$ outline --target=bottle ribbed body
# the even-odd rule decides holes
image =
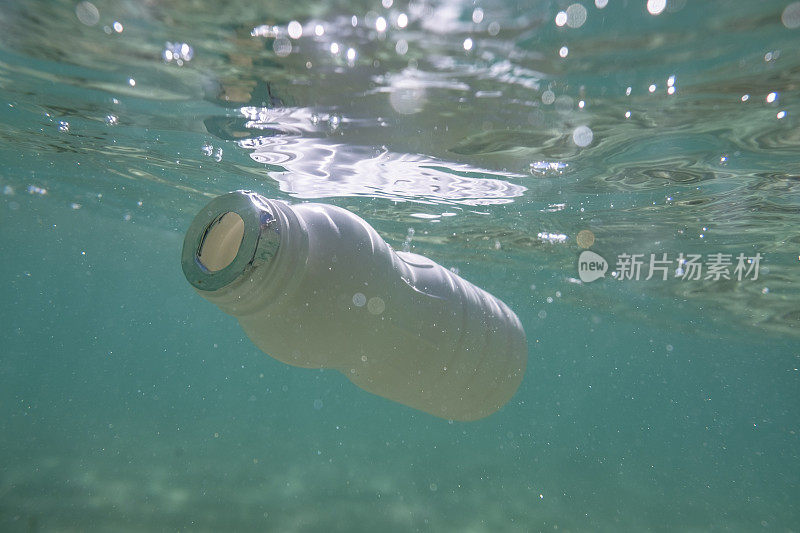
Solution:
[[[356,215],[338,207],[318,204],[289,205],[263,199],[274,217],[280,238],[277,254],[270,262],[250,269],[230,285],[214,291],[197,291],[224,311],[236,317],[251,340],[267,354],[283,362],[300,367],[337,369],[361,389],[446,419],[471,420],[487,416],[508,402],[522,381],[527,359],[527,346],[520,320],[503,302],[427,258],[415,254],[393,251],[371,226]]]

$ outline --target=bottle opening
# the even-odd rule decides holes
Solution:
[[[197,258],[201,265],[211,272],[216,272],[225,268],[233,262],[239,251],[245,231],[244,222],[240,215],[234,212],[226,212],[209,225],[204,235],[197,254]]]
[[[186,233],[181,254],[181,261],[184,274],[189,282],[200,291],[216,291],[242,279],[244,272],[270,262],[276,255],[280,242],[280,225],[273,215],[270,201],[253,192],[239,190],[214,198],[196,215]]]

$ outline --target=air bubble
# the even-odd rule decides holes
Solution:
[[[80,22],[88,26],[93,26],[97,24],[99,20],[99,11],[91,2],[83,1],[76,6],[76,15]]]
[[[592,143],[593,139],[593,133],[591,129],[587,126],[578,126],[573,132],[573,140],[576,145],[580,147],[584,147],[588,146]]]
[[[291,21],[287,26],[287,32],[290,38],[294,39],[298,39],[302,36],[303,30],[302,25],[297,21]]]
[[[663,12],[666,6],[667,0],[647,0],[647,8],[648,12],[652,15],[658,15]]]
[[[277,56],[281,57],[285,57],[289,55],[292,51],[292,45],[288,38],[282,37],[278,37],[273,43],[273,49]]]
[[[586,22],[587,16],[587,9],[582,5],[577,3],[569,6],[566,10],[566,24],[571,28],[579,28]]]
[[[795,29],[800,27],[800,2],[793,2],[784,9],[781,16],[781,21],[786,28],[791,29]]]
[[[396,43],[395,49],[398,55],[405,55],[408,51],[408,44],[406,40],[402,39]]]
[[[375,315],[379,315],[383,313],[385,309],[385,303],[383,299],[379,297],[371,297],[367,303],[367,309],[369,313]]]

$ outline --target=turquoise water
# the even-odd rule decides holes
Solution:
[[[800,4],[791,2],[598,1],[554,2],[352,0],[348,2],[112,2],[4,2],[0,8],[0,292],[0,531],[798,531],[800,482],[800,123]],[[293,202],[312,200],[346,207],[369,221],[393,247],[425,254],[504,300],[518,313],[530,341],[527,373],[518,394],[500,412],[475,423],[450,423],[361,391],[336,372],[289,368],[255,349],[236,322],[194,293],[180,270],[180,247],[193,215],[212,197],[241,187]],[[671,268],[646,281],[650,255],[676,260],[679,254],[730,254],[729,279],[684,279]],[[591,249],[610,263],[605,279],[582,283],[578,269],[583,229],[595,235]],[[641,279],[612,275],[622,254],[643,254]],[[758,272],[736,279],[737,255],[761,257]]]

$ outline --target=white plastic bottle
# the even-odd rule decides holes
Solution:
[[[421,255],[393,251],[371,226],[355,214],[334,206],[310,203],[290,205],[246,191],[235,191],[212,200],[194,219],[185,238],[181,260],[185,276],[203,297],[238,319],[246,334],[261,350],[280,361],[304,368],[335,368],[364,390],[445,419],[474,420],[490,415],[509,401],[523,379],[527,358],[527,342],[519,319],[503,302]]]

